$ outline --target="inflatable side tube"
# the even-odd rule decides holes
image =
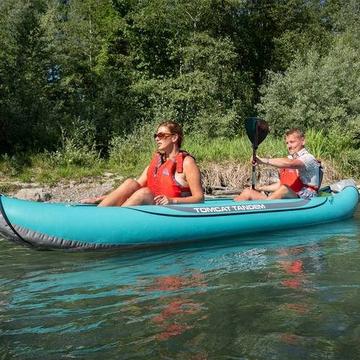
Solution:
[[[0,233],[3,237],[16,243],[40,250],[63,249],[74,250],[97,249],[107,249],[117,247],[113,245],[103,244],[87,244],[82,242],[67,240],[41,233],[11,224],[11,223],[6,214],[2,201],[3,196],[0,194]]]
[[[7,216],[4,209],[2,201],[3,196],[1,194],[0,196],[0,235],[1,235],[5,238],[13,241],[17,243],[31,247],[33,247],[32,243],[22,238],[22,237],[16,230],[12,225]]]

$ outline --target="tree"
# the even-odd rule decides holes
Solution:
[[[31,148],[40,148],[44,146],[44,138],[37,135],[40,131],[47,133],[48,107],[47,101],[44,95],[47,78],[47,60],[48,56],[41,38],[42,32],[39,22],[44,3],[40,0],[12,1],[4,0],[0,6],[2,17],[0,24],[0,37],[2,46],[0,48],[0,83],[1,101],[0,105],[1,119],[0,151],[11,152]]]
[[[344,132],[351,132],[354,138],[359,137],[360,107],[360,37],[345,33],[336,39],[327,55],[322,56],[316,51],[309,51],[305,57],[298,56],[285,73],[270,73],[268,85],[262,88],[262,100],[258,107],[263,116],[270,122],[277,133],[282,133],[286,127],[300,126],[306,129],[313,128],[326,131],[336,127]]]
[[[248,110],[251,104],[251,88],[246,81],[246,77],[236,72],[236,55],[232,43],[227,39],[215,39],[204,33],[195,33],[188,41],[187,45],[178,48],[172,55],[179,65],[177,75],[163,79],[139,80],[132,89],[140,95],[146,96],[152,112],[149,116],[157,119],[166,118],[172,118],[188,126],[194,131],[198,130],[213,135],[231,135],[237,127],[239,120]]]
[[[130,80],[126,49],[123,39],[124,22],[117,14],[110,2],[105,0],[100,1],[90,0],[61,4],[57,1],[53,0],[49,5],[43,20],[43,25],[46,30],[46,37],[49,50],[52,54],[53,67],[56,66],[59,70],[59,79],[53,82],[51,91],[49,93],[55,104],[57,111],[62,113],[63,119],[60,124],[66,128],[72,127],[71,123],[78,123],[87,124],[88,130],[92,132],[97,141],[106,145],[113,131],[122,131],[126,125],[128,118],[124,115],[131,113],[131,101],[128,101],[127,90]]]

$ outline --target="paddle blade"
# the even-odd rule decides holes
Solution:
[[[269,132],[269,127],[266,121],[262,119],[255,117],[250,117],[245,120],[245,127],[247,135],[252,143],[254,148],[257,148],[260,143],[265,139]]]

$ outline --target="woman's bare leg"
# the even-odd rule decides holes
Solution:
[[[155,204],[154,203],[154,196],[150,190],[150,189],[146,187],[138,190],[129,197],[122,205],[123,206],[147,205]]]
[[[107,195],[105,197],[99,204],[98,206],[102,207],[111,206],[120,206],[137,191],[140,189],[140,185],[136,180],[132,179],[127,179],[116,189]]]

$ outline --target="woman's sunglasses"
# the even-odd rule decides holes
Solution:
[[[165,133],[159,132],[161,133],[156,133],[153,135],[154,139],[158,139],[156,138],[160,139],[160,140],[168,137],[174,135],[174,134],[169,133]]]

